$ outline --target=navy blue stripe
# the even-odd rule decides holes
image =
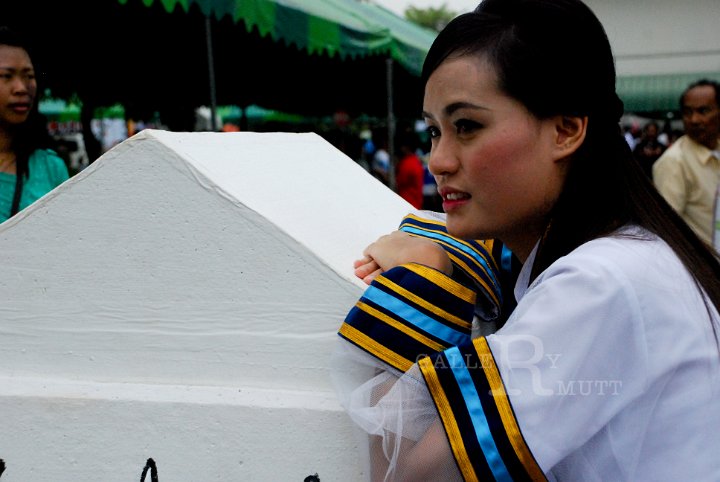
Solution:
[[[403,319],[418,327],[423,331],[431,334],[435,337],[445,341],[450,345],[456,345],[461,343],[467,341],[468,335],[467,331],[462,331],[452,328],[421,312],[414,307],[395,297],[387,293],[372,286],[365,291],[363,298],[383,307],[395,314],[397,318]]]
[[[475,240],[461,240],[450,235],[447,231],[446,225],[444,223],[436,224],[415,219],[408,216],[402,222],[399,229],[405,231],[407,227],[414,227],[417,231],[417,235],[425,236],[424,231],[430,231],[443,233],[448,240],[455,240],[459,244],[464,243],[480,253],[473,253],[480,256],[483,252],[486,256],[486,260],[492,260],[494,259],[485,245]],[[427,233],[428,237],[437,235],[435,233]],[[495,272],[492,269],[490,271]]]
[[[471,375],[466,365],[462,354],[456,346],[445,351],[445,355],[449,362],[450,369],[455,378],[471,420],[471,426],[467,428],[467,432],[472,432],[480,445],[488,465],[493,474],[495,480],[499,482],[513,482],[510,474],[504,463],[503,458],[496,444],[489,426],[489,421],[482,404]]]
[[[467,344],[460,347],[461,355],[472,378],[476,393],[479,395],[489,427],[498,450],[513,481],[527,481],[531,480],[525,468],[518,458],[509,439],[498,410],[488,382],[483,370],[483,364],[494,363],[494,360],[484,360],[480,358],[473,344]]]
[[[472,321],[474,308],[473,303],[465,301],[450,292],[438,287],[433,281],[414,272],[403,266],[399,266],[384,273],[382,276],[388,280],[401,286],[406,290],[416,295],[425,301],[439,308],[453,316],[468,322]],[[370,285],[389,293],[395,293],[395,296],[405,299],[409,303],[415,304],[404,298],[390,287],[388,287],[375,281]]]
[[[407,320],[400,317],[397,314],[386,307],[378,304],[370,298],[362,297],[360,301],[380,312],[411,331],[424,336],[443,347],[442,350],[452,345],[447,340],[440,338]],[[367,312],[356,306],[363,316],[374,323],[389,324],[384,320],[379,319]],[[392,328],[398,332],[396,336],[399,338],[409,336],[395,327]],[[465,342],[470,341],[470,330],[467,330],[464,335]],[[395,340],[390,340],[389,343],[394,344]],[[418,341],[413,341],[420,344],[425,345]],[[361,316],[359,313],[353,316]]]
[[[494,480],[492,472],[488,465],[478,440],[475,436],[470,415],[465,404],[462,393],[455,377],[450,367],[450,363],[443,351],[431,357],[438,380],[451,408],[469,459],[479,480],[484,481]]]
[[[406,232],[433,239],[442,241],[450,245],[450,249],[446,246],[441,245],[445,249],[466,258],[470,261],[470,265],[477,267],[473,271],[485,279],[485,281],[499,289],[499,282],[495,276],[494,272],[488,264],[486,259],[476,251],[488,252],[477,244],[472,248],[452,237],[448,235],[423,231],[411,226],[404,226],[401,230]]]
[[[354,307],[347,316],[345,322],[381,345],[414,363],[421,356],[431,354],[437,351],[391,326],[369,315],[359,308]]]

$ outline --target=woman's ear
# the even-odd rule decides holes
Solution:
[[[587,132],[588,117],[557,116],[555,119],[555,147],[557,156],[556,159],[563,159],[574,153],[583,143]]]

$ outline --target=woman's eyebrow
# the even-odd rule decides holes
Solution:
[[[34,69],[30,67],[24,67],[19,69],[14,67],[0,65],[0,70],[2,70],[10,72],[26,72],[33,71]]]
[[[455,102],[448,105],[444,108],[444,113],[449,116],[461,109],[484,110],[488,110],[488,108],[468,102]]]
[[[443,111],[446,116],[450,116],[460,109],[485,110],[489,110],[488,108],[468,102],[455,102],[446,106]],[[423,110],[422,116],[427,118],[434,119],[434,117],[429,113]]]

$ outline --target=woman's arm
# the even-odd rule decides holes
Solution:
[[[410,235],[401,231],[397,231],[381,237],[365,249],[363,253],[364,257],[354,262],[356,276],[368,284],[379,274],[402,264],[413,263],[421,264],[438,270],[449,276],[453,274],[453,267],[447,252],[437,243],[428,239]]]

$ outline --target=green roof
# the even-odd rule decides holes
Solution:
[[[380,6],[355,0],[116,0],[121,4],[141,1],[147,7],[159,2],[168,13],[180,8],[187,12],[195,4],[205,16],[219,19],[228,16],[236,23],[244,25],[247,31],[257,30],[261,36],[267,36],[311,53],[322,53],[332,56],[338,55],[342,58],[382,54],[390,56],[413,74],[419,75],[425,55],[437,33],[417,25]]]
[[[720,82],[720,72],[699,72],[697,73],[667,74],[623,76],[617,78],[616,87],[618,94],[625,104],[625,113],[641,112],[679,111],[679,99],[682,93],[691,83],[704,78]]]

